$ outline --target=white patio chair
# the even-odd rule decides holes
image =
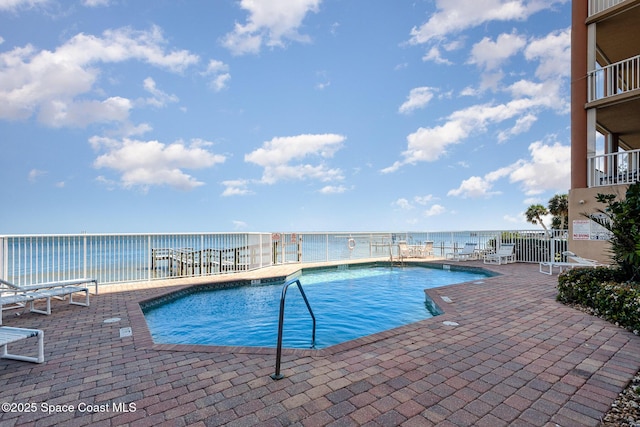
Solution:
[[[478,255],[476,251],[477,243],[465,243],[465,246],[459,251],[455,251],[446,255],[446,259],[453,261],[473,260],[477,259]]]
[[[423,258],[429,256],[433,256],[433,247],[434,243],[431,241],[425,241],[424,244],[416,248],[416,255]]]
[[[398,244],[398,252],[400,260],[411,257],[412,255],[411,250],[407,244],[406,241],[399,241]]]
[[[484,264],[504,264],[511,263],[515,262],[515,244],[511,243],[509,244],[502,244],[495,253],[489,253],[484,255]]]

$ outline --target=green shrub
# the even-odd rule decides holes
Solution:
[[[601,218],[592,218],[611,233],[611,241],[610,239],[612,258],[625,273],[628,280],[640,280],[640,182],[635,182],[629,186],[624,199],[618,201],[616,194],[598,194],[595,200],[606,205],[605,209],[595,209],[601,214],[605,215]]]
[[[637,334],[640,329],[640,284],[635,282],[628,282],[624,280],[626,274],[625,270],[602,267],[597,268],[573,269],[561,274],[558,281],[558,301],[569,304],[576,304],[593,309],[595,313],[623,327],[630,329]]]

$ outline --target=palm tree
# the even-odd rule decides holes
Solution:
[[[548,234],[548,230],[542,219],[542,217],[549,214],[549,211],[544,206],[540,204],[530,205],[525,214],[527,222],[534,224],[540,224],[544,229],[546,234]]]
[[[567,194],[557,194],[551,198],[548,203],[548,210],[554,217],[554,223],[556,222],[555,219],[557,218],[561,225],[561,229],[565,229],[567,225],[568,219],[568,198]]]

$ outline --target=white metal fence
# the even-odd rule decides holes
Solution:
[[[277,264],[340,261],[377,258],[387,259],[398,257],[398,244],[402,241],[410,245],[421,245],[428,241],[433,248],[433,257],[443,258],[469,243],[475,243],[479,253],[491,251],[503,243],[516,243],[516,259],[521,262],[539,262],[557,258],[566,248],[566,231],[552,231],[551,235],[538,230],[505,231],[421,232],[287,233],[219,233],[159,234],[89,234],[67,235],[12,235],[0,236],[0,277],[20,285],[86,277],[96,278],[101,284],[142,281],[180,277],[203,276],[252,270]]]
[[[0,236],[0,276],[19,285],[85,277],[96,278],[101,284],[214,274],[255,269],[271,264],[270,240],[272,235],[261,233],[198,233],[194,234],[101,234]]]

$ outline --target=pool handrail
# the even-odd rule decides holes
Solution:
[[[284,315],[286,292],[290,285],[297,284],[301,294],[311,316],[313,324],[311,349],[315,347],[315,340],[316,320],[305,293],[299,279],[295,278],[288,281],[283,285],[282,293],[280,303],[278,334],[276,356],[276,360],[275,373],[270,376],[273,380],[279,380],[285,377],[280,372],[282,348]]]

